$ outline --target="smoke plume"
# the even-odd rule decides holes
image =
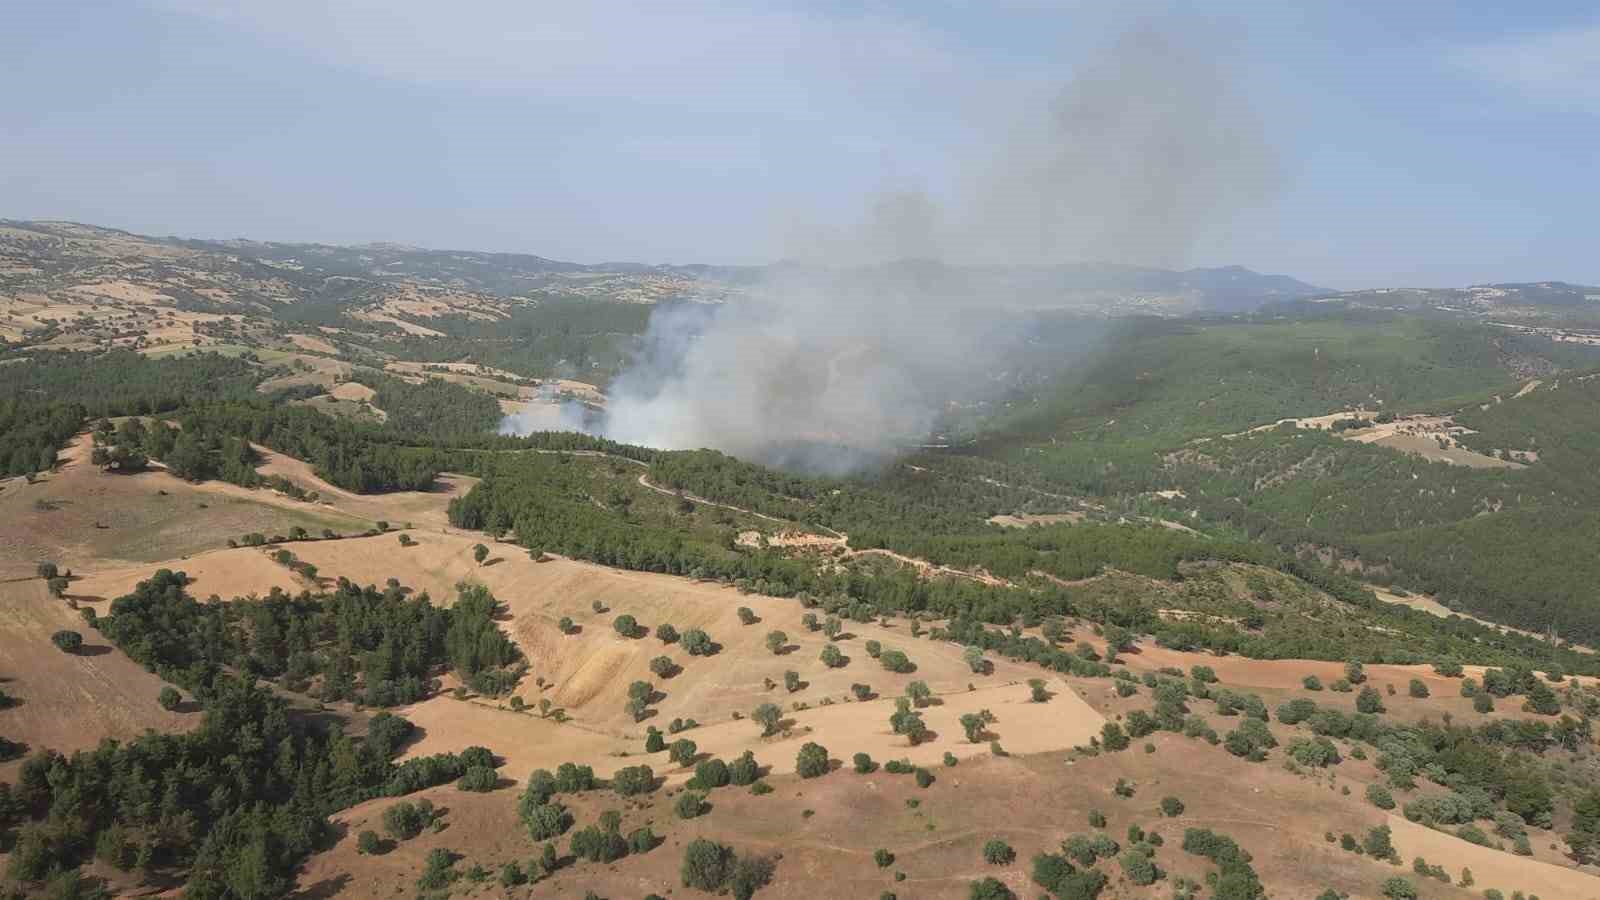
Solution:
[[[948,210],[916,190],[885,194],[869,203],[860,223],[796,249],[792,257],[825,262],[769,266],[748,295],[722,304],[678,303],[657,308],[635,362],[611,386],[605,414],[592,430],[617,440],[671,449],[709,447],[768,464],[831,472],[851,471],[926,440],[945,402],[1005,370],[1024,335],[1016,332],[1018,306],[1048,306],[1050,297],[1009,297],[993,287],[1005,281],[972,276],[981,270],[943,263],[1048,264],[1089,260],[1181,265],[1198,235],[1266,197],[1275,176],[1271,155],[1226,66],[1160,31],[1146,28],[1128,34],[1007,134],[992,157],[970,166],[949,194],[961,198]],[[510,430],[525,431],[534,423],[508,420]]]

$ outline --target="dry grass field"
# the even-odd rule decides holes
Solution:
[[[164,711],[156,701],[164,682],[99,637],[65,601],[50,596],[42,579],[0,582],[0,688],[22,702],[0,712],[0,736],[27,743],[31,749],[51,748],[64,753],[93,748],[104,738],[132,739],[150,728],[164,732],[183,731],[199,723],[198,710]],[[84,645],[76,655],[62,652],[49,639],[58,630],[76,630],[84,636]],[[0,763],[0,781],[14,781],[19,761]]]
[[[444,810],[443,827],[374,855],[357,854],[354,841],[394,800],[374,800],[335,815],[336,843],[304,864],[297,897],[411,895],[428,850],[445,847],[462,855],[457,871],[531,859],[539,849],[516,818],[516,794],[530,770],[582,761],[604,778],[625,766],[647,763],[663,781],[655,793],[629,801],[606,789],[562,797],[581,828],[609,808],[623,811],[623,832],[647,823],[666,839],[656,850],[604,865],[576,863],[535,885],[512,888],[458,881],[451,892],[475,896],[614,898],[682,894],[677,871],[687,842],[703,835],[776,860],[776,879],[759,897],[808,898],[822,883],[844,896],[965,897],[971,880],[993,875],[1023,897],[1039,893],[1029,879],[1029,859],[1088,827],[1091,809],[1107,815],[1107,833],[1122,841],[1130,824],[1160,831],[1167,840],[1155,858],[1169,877],[1149,888],[1131,884],[1112,860],[1099,866],[1113,878],[1102,898],[1167,898],[1177,877],[1203,880],[1211,866],[1179,848],[1184,827],[1214,827],[1247,847],[1272,897],[1312,897],[1329,886],[1355,897],[1376,897],[1385,878],[1404,874],[1430,898],[1476,898],[1486,886],[1556,897],[1600,897],[1600,878],[1571,867],[1546,834],[1536,832],[1531,859],[1473,844],[1383,813],[1364,799],[1365,786],[1385,777],[1341,740],[1342,763],[1325,771],[1286,768],[1281,749],[1266,763],[1252,764],[1199,741],[1159,732],[1114,755],[1082,752],[1106,724],[1150,705],[1149,691],[1119,698],[1108,680],[1065,677],[991,655],[991,670],[974,674],[957,645],[912,636],[907,619],[846,624],[835,644],[849,661],[831,670],[818,659],[827,638],[805,628],[801,604],[674,576],[624,571],[558,558],[535,562],[520,548],[448,526],[444,506],[473,480],[443,475],[436,491],[363,496],[332,488],[297,460],[264,451],[262,469],[321,493],[316,505],[226,485],[187,485],[166,475],[105,476],[83,461],[80,444],[59,470],[35,485],[12,483],[0,498],[9,515],[0,539],[35,548],[5,557],[20,579],[40,552],[76,569],[67,597],[99,609],[162,566],[188,572],[195,596],[235,597],[313,587],[261,549],[220,545],[243,530],[274,530],[318,516],[351,534],[382,518],[415,542],[403,547],[396,533],[289,544],[320,576],[381,585],[391,577],[446,604],[463,581],[484,584],[507,607],[502,626],[525,653],[531,668],[515,692],[527,706],[446,691],[399,711],[420,729],[406,757],[488,746],[502,758],[503,787],[483,795],[441,786],[421,793]],[[0,676],[24,704],[0,713],[0,734],[65,751],[144,730],[190,728],[197,714],[163,712],[154,701],[162,683],[83,628],[76,612],[31,579],[1,584]],[[1259,694],[1269,707],[1298,696],[1349,712],[1356,695],[1303,689],[1306,674],[1330,683],[1344,674],[1340,663],[1245,658],[1173,651],[1146,642],[1122,657],[1132,672],[1209,665],[1225,687]],[[696,742],[701,759],[753,751],[774,791],[762,797],[732,786],[711,792],[709,814],[684,822],[671,807],[693,771],[643,750],[645,731],[677,719],[699,723],[680,735]],[[1369,665],[1366,673],[1396,721],[1451,718],[1467,725],[1516,712],[1510,699],[1492,714],[1476,714],[1454,680],[1421,666]],[[93,498],[94,514],[113,523],[138,515],[137,536],[71,545],[57,537],[84,523],[51,524],[78,503],[40,510],[34,500],[58,495]],[[922,712],[933,737],[914,748],[888,726],[894,702],[914,680],[926,682],[936,697]],[[1356,834],[1384,822],[1393,827],[1402,867],[1348,853],[1323,835]],[[908,776],[855,773],[849,759],[859,751],[880,762],[904,758],[936,775],[927,789]],[[695,658],[653,636],[662,623],[705,630],[721,648]],[[819,779],[794,774],[798,747],[811,740],[827,747],[836,769]],[[1412,876],[1409,861],[1417,856],[1477,878],[1472,890]],[[867,641],[907,652],[917,671],[891,674],[867,653]],[[629,685],[649,681],[658,692],[642,722],[624,710]],[[49,632],[77,624],[90,650],[72,657],[49,644]],[[779,732],[767,737],[747,715],[765,701],[784,709]],[[993,837],[1007,840],[1018,854],[1010,865],[985,864],[981,846]],[[984,709],[995,719],[978,742],[967,741],[958,719]],[[1190,706],[1221,733],[1238,724],[1198,700]],[[612,626],[619,615],[631,615],[648,633],[626,638]],[[1158,805],[1166,795],[1183,799],[1185,812],[1167,822]],[[1045,678],[1049,701],[1030,703],[1028,678]],[[169,521],[147,512],[164,502],[186,513]],[[668,678],[650,671],[658,655],[678,667]],[[1428,685],[1430,698],[1407,696],[1412,677]],[[1281,744],[1305,732],[1272,722]],[[788,637],[780,654],[766,646],[773,629]],[[1103,649],[1105,639],[1081,628],[1073,636]],[[1131,799],[1111,792],[1119,777],[1135,786]],[[871,856],[881,846],[895,855],[882,869]],[[855,700],[854,683],[869,684],[875,698]],[[484,565],[473,560],[479,542],[491,548]],[[788,670],[800,677],[793,693],[782,683]],[[738,608],[747,606],[759,621],[744,625]],[[269,525],[241,526],[243,511]],[[541,700],[567,719],[540,715]]]

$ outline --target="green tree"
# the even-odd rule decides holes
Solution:
[[[735,862],[735,855],[730,847],[700,837],[690,842],[686,849],[680,872],[682,882],[685,887],[711,892],[719,891],[731,875]]]
[[[802,746],[797,755],[796,770],[801,778],[812,778],[826,774],[829,769],[829,758],[827,750],[822,745],[812,742],[808,742]]]
[[[476,543],[473,548],[473,556],[476,563],[481,566],[485,561],[489,554],[489,548],[485,545],[481,543]]]
[[[52,634],[51,641],[57,648],[66,653],[77,653],[82,647],[82,635],[78,632],[70,630],[59,630]]]
[[[182,696],[176,689],[170,686],[164,686],[160,692],[158,698],[158,703],[162,709],[169,711],[174,711],[178,709],[182,702]]]
[[[985,843],[982,851],[984,860],[991,865],[1009,865],[1015,858],[1015,853],[1013,849],[1006,841],[999,839],[991,839]]]
[[[751,712],[751,719],[763,728],[762,736],[770,736],[775,733],[782,718],[782,710],[774,703],[762,703]]]
[[[788,643],[788,636],[783,630],[772,630],[767,633],[765,640],[766,645],[770,652],[776,655],[781,654]]]

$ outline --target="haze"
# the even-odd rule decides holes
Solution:
[[[1600,28],[1589,6],[1543,3],[1505,14],[1486,5],[1330,4],[1297,11],[1256,4],[1212,4],[1204,20],[1180,19],[1156,4],[1123,16],[1089,4],[840,4],[680,5],[669,13],[654,4],[257,3],[232,6],[176,0],[125,4],[34,4],[10,12],[0,43],[14,87],[0,116],[0,216],[75,219],[161,234],[353,243],[372,241],[524,252],[583,261],[757,262],[829,249],[828,237],[858,235],[878,197],[920,197],[945,214],[921,236],[898,226],[885,255],[933,246],[950,257],[1053,262],[1094,259],[1176,266],[1240,264],[1334,287],[1551,279],[1600,282],[1591,242],[1600,116]],[[1225,72],[1230,104],[1259,123],[1259,135],[1211,133],[1211,156],[1252,180],[1191,179],[1152,185],[1143,169],[1074,190],[1099,216],[1149,186],[1190,214],[1173,235],[1153,233],[1144,214],[1095,230],[1059,210],[1025,209],[1031,194],[982,189],[981,165],[1120,38],[1148,24],[1185,35],[1200,73]],[[1071,152],[1038,170],[1073,179]],[[1004,215],[967,214],[998,201]],[[972,222],[1013,229],[960,232]]]

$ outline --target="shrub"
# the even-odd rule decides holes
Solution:
[[[664,644],[671,644],[679,641],[679,636],[674,626],[668,623],[663,623],[658,625],[655,631],[655,637]]]
[[[853,755],[853,766],[855,771],[860,774],[868,774],[876,770],[878,766],[867,753],[859,752]]]
[[[878,848],[874,853],[874,860],[879,868],[886,868],[892,864],[895,858],[893,853],[884,848]]]
[[[852,693],[858,701],[866,701],[872,697],[872,691],[869,685],[854,682],[851,686]]]
[[[914,773],[914,777],[919,787],[925,789],[929,787],[936,780],[931,772],[924,768],[917,768]]]
[[[1366,789],[1366,798],[1375,806],[1384,810],[1391,810],[1395,808],[1396,803],[1389,789],[1380,784],[1374,783],[1368,785]]]
[[[1494,711],[1494,704],[1491,696],[1486,693],[1478,693],[1473,696],[1473,709],[1479,713],[1488,713]]]
[[[174,711],[181,705],[182,699],[181,694],[174,688],[170,686],[164,686],[160,692],[158,698],[158,703],[162,709],[169,711]]]
[[[1429,690],[1425,683],[1420,679],[1412,678],[1409,683],[1409,695],[1414,698],[1427,698],[1430,694]]]
[[[736,900],[750,900],[756,891],[770,882],[773,874],[774,866],[770,860],[760,857],[746,857],[737,860],[728,880],[728,886]]]
[[[985,843],[982,851],[984,860],[991,865],[1007,865],[1015,859],[1015,851],[1008,843],[1000,839],[993,839]]]
[[[655,788],[655,777],[650,765],[638,765],[618,769],[612,780],[612,785],[615,792],[622,796],[633,796],[650,792]]]
[[[757,706],[750,714],[751,719],[763,728],[762,735],[769,736],[775,733],[782,719],[782,710],[774,703],[764,703]]]
[[[1091,827],[1096,828],[1104,828],[1107,824],[1107,820],[1104,814],[1098,810],[1091,810],[1088,815],[1088,822]]]
[[[1392,877],[1384,882],[1381,893],[1390,900],[1417,900],[1418,894],[1415,887],[1406,879],[1398,877]]]
[[[1045,684],[1044,680],[1036,678],[1027,680],[1030,690],[1030,702],[1039,703],[1046,702],[1050,696]]]
[[[668,751],[669,761],[682,766],[688,766],[694,759],[698,751],[697,745],[694,741],[686,739],[678,739],[671,744]]]
[[[969,900],[1015,900],[1015,896],[1004,883],[992,877],[987,877],[978,881],[974,881],[969,884]]]
[[[627,839],[630,852],[636,854],[650,852],[660,841],[651,828],[647,825],[630,832]]]
[[[1323,691],[1323,686],[1321,680],[1315,675],[1307,675],[1302,681],[1303,687],[1308,690],[1313,691]]]
[[[747,626],[757,623],[759,620],[753,610],[748,607],[741,606],[736,611],[741,623]]]
[[[820,653],[820,661],[826,666],[830,668],[836,668],[845,665],[845,658],[843,654],[836,645],[829,643],[824,646]]]
[[[374,855],[382,851],[383,844],[381,838],[374,830],[364,830],[358,835],[357,846],[358,853],[364,855]]]
[[[760,768],[751,751],[746,750],[741,756],[728,765],[729,781],[732,785],[741,786],[751,785],[759,779]]]
[[[826,748],[814,742],[806,742],[799,751],[797,755],[796,772],[803,778],[812,778],[827,774],[829,767],[829,757]]]
[[[427,854],[423,873],[418,880],[418,887],[426,891],[441,890],[455,880],[459,875],[452,869],[458,855],[447,849],[435,848]]]
[[[434,818],[433,806],[429,800],[422,800],[414,803],[408,801],[395,804],[385,810],[382,817],[385,831],[393,838],[400,841],[411,839],[421,833],[424,828],[431,824]]]
[[[781,630],[773,630],[768,632],[765,639],[765,643],[770,652],[777,655],[782,653],[788,642],[787,634]]]
[[[908,673],[915,670],[915,666],[902,651],[892,649],[883,651],[878,657],[880,663],[886,670],[897,673]]]
[[[613,627],[616,633],[625,638],[633,638],[644,631],[632,615],[624,614],[617,617],[613,622]]]
[[[682,819],[692,819],[702,814],[705,810],[704,795],[693,791],[686,791],[679,795],[674,805],[674,809],[677,816]]]
[[[701,838],[693,841],[687,846],[680,872],[681,879],[684,886],[710,892],[719,891],[731,875],[736,860],[732,849],[716,842]]]
[[[1107,722],[1102,726],[1101,742],[1106,749],[1114,752],[1126,749],[1131,741],[1116,722]]]
[[[688,786],[697,790],[707,790],[724,786],[730,783],[731,777],[728,767],[722,760],[713,758],[701,762],[696,766],[695,774],[690,781]]]
[[[1185,809],[1184,803],[1178,798],[1174,796],[1166,796],[1160,802],[1161,808],[1164,815],[1168,817],[1175,817],[1181,815]]]
[[[82,648],[82,637],[80,633],[72,630],[59,630],[52,634],[51,641],[57,648],[66,653],[76,653]]]
[[[708,634],[700,629],[691,629],[683,633],[679,643],[690,656],[709,656],[714,650],[714,645]]]
[[[498,783],[498,774],[493,768],[482,766],[473,766],[466,769],[465,773],[457,780],[456,785],[459,790],[474,792],[485,792],[492,791]]]

